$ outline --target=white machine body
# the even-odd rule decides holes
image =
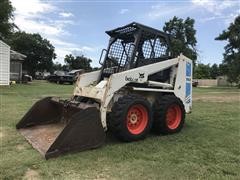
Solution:
[[[78,77],[74,91],[74,96],[80,96],[92,98],[100,104],[99,108],[101,116],[101,122],[104,129],[107,130],[107,125],[106,120],[107,112],[111,111],[112,106],[114,102],[116,102],[118,98],[126,94],[130,91],[137,94],[138,93],[144,96],[153,104],[155,97],[160,93],[169,93],[173,94],[177,97],[180,98],[185,108],[185,113],[190,113],[192,108],[192,60],[181,54],[176,58],[171,59],[140,67],[136,68],[113,74],[108,78],[104,79],[98,83],[97,82],[101,73],[101,70],[83,74]],[[149,81],[148,78],[151,75],[169,68],[171,68],[171,73],[170,78],[168,82],[161,82]],[[148,88],[142,87],[130,87],[126,86],[130,83],[148,84]]]

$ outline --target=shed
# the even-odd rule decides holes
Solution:
[[[2,41],[0,41],[0,85],[9,85],[10,81],[10,46],[9,46]]]

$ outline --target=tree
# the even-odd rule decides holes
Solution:
[[[226,64],[220,64],[219,67],[219,75],[221,75],[222,76],[227,74],[228,68]]]
[[[196,65],[194,73],[194,78],[199,79],[208,79],[212,76],[210,76],[210,72],[211,68],[209,64],[205,65],[206,64],[199,64],[197,65]]]
[[[64,61],[68,67],[68,71],[70,69],[75,69],[73,66],[73,62],[75,61],[75,57],[71,54],[67,55],[66,55],[64,59]]]
[[[172,19],[165,23],[164,28],[163,26],[163,31],[171,35],[170,42],[173,56],[177,56],[181,53],[193,60],[194,67],[197,57],[197,52],[196,47],[197,41],[195,35],[196,35],[196,31],[194,27],[194,23],[195,23],[194,19],[192,19],[188,17],[184,20],[175,16]]]
[[[31,34],[24,32],[17,32],[13,34],[13,36],[10,41],[11,48],[27,56],[23,63],[23,69],[29,71],[27,72],[33,76],[34,76],[36,71],[42,71],[46,70],[52,72],[53,70],[53,59],[57,58],[55,52],[54,54],[55,49],[53,45],[46,39],[44,39],[38,34]]]
[[[16,27],[16,25],[10,21],[13,20],[13,13],[14,9],[9,0],[0,0],[0,32],[0,40],[7,40],[7,39],[10,35],[13,30],[14,27]]]
[[[62,69],[62,64],[61,64],[57,62],[55,63],[53,63],[53,71],[63,70]]]
[[[64,60],[67,65],[68,65],[69,69],[69,70],[76,69],[83,69],[87,71],[91,71],[92,69],[91,64],[89,64],[93,61],[92,60],[88,58],[83,55],[74,57],[72,54],[68,54],[70,55],[66,55]]]
[[[236,83],[240,88],[240,15],[238,16],[237,16],[233,23],[231,23],[227,30],[224,30],[219,36],[214,39],[217,40],[224,40],[228,42],[228,44],[224,47],[225,51],[223,55],[224,57],[223,61],[223,65],[226,65],[226,73],[228,77],[228,81],[232,83]]]
[[[219,68],[217,64],[213,64],[210,69],[210,76],[212,79],[216,79],[218,75],[219,76],[220,75]]]

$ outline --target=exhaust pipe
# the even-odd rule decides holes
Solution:
[[[101,123],[99,110],[95,107],[88,107],[85,109],[80,108],[79,106],[74,106],[68,103],[69,104],[64,103],[63,101],[55,100],[51,97],[47,97],[35,103],[29,111],[25,115],[22,119],[16,126],[18,130],[28,141],[32,146],[36,149],[47,159],[71,152],[84,151],[82,150],[93,149],[103,145],[106,136]]]

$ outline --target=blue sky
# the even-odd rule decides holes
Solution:
[[[126,24],[135,21],[161,30],[165,22],[175,16],[183,18],[190,17],[195,19],[195,27],[197,31],[196,37],[198,42],[197,47],[199,55],[198,62],[208,64],[221,63],[223,50],[224,46],[227,42],[215,41],[214,38],[220,33],[229,26],[236,16],[240,14],[240,0],[196,0],[182,1],[178,0],[166,1],[140,1],[142,0],[128,1],[124,0],[118,1],[99,1],[95,0],[91,1],[73,0],[47,0],[43,1],[39,0],[27,0],[23,1],[17,0],[10,0],[15,8],[15,17],[14,21],[21,30],[32,33],[39,33],[46,38],[55,46],[57,57],[55,61],[62,63],[65,55],[71,53],[75,55],[83,54],[93,60],[92,66],[99,66],[98,61],[102,48],[106,48],[109,36],[104,32]]]

